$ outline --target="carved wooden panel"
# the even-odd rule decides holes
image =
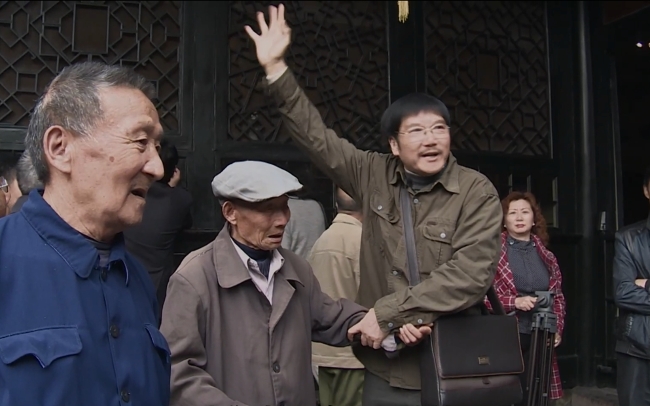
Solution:
[[[296,74],[312,102],[317,106],[325,122],[341,136],[345,137],[359,147],[365,149],[379,149],[381,144],[378,135],[380,117],[388,104],[388,59],[386,29],[386,9],[381,3],[366,1],[293,1],[284,3],[286,7],[286,17],[292,30],[292,44],[287,56],[289,66]],[[230,33],[229,37],[230,59],[229,128],[228,140],[241,142],[254,141],[281,143],[289,142],[289,137],[283,132],[280,116],[259,87],[264,74],[256,59],[254,43],[249,39],[243,27],[248,24],[257,30],[256,11],[267,11],[269,5],[277,2],[255,1],[232,1],[230,9]]]
[[[544,1],[478,1],[472,2],[430,1],[424,3],[425,19],[427,82],[428,92],[440,98],[449,107],[452,118],[453,148],[473,152],[496,152],[519,155],[538,156],[550,156],[552,149],[550,128],[549,81],[548,73],[546,16]]]
[[[493,184],[497,190],[501,199],[505,198],[508,194],[514,191],[530,192],[534,194],[538,203],[547,222],[548,227],[559,227],[558,214],[559,201],[558,200],[558,178],[556,174],[548,171],[531,170],[524,165],[510,165],[501,163],[500,165],[484,165],[472,164],[470,160],[458,160],[462,165],[470,167],[484,174]]]
[[[154,83],[158,91],[157,106],[161,121],[166,130],[180,133],[179,76],[180,58],[181,2],[96,1],[92,2],[68,1],[10,1],[0,3],[0,125],[15,127],[24,127],[28,124],[30,111],[44,88],[64,67],[78,62],[92,60],[132,67]]]

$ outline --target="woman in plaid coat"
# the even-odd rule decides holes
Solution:
[[[561,343],[565,316],[565,300],[562,290],[562,277],[555,255],[546,248],[549,239],[544,218],[534,196],[530,193],[512,192],[502,201],[504,228],[501,252],[494,284],[497,294],[507,313],[514,312],[519,322],[520,339],[525,366],[525,371],[521,376],[524,393],[524,405],[527,397],[526,382],[529,353],[531,343],[532,311],[535,305],[534,291],[550,291],[555,294],[553,308],[554,312],[557,316],[557,332],[555,336],[555,348]],[[553,399],[561,398],[563,394],[557,361],[554,352],[553,357],[550,392],[549,397]],[[490,306],[486,298],[486,305]]]

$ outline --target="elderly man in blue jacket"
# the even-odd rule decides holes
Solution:
[[[141,220],[147,188],[164,173],[157,151],[162,130],[156,110],[151,101],[153,88],[145,79],[126,68],[95,63],[83,63],[67,67],[54,79],[36,105],[27,131],[26,146],[45,189],[32,191],[20,212],[0,219],[0,385],[0,406],[86,406],[131,405],[164,406],[169,404],[170,355],[168,345],[159,330],[155,292],[145,270],[126,251],[121,231]]]

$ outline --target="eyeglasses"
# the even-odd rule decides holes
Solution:
[[[9,187],[8,183],[4,177],[0,176],[0,190],[1,190],[6,193],[8,193],[8,187]]]
[[[432,127],[428,128],[423,128],[419,127],[413,128],[406,132],[398,132],[398,134],[406,135],[406,141],[411,142],[421,142],[424,140],[428,133],[431,133],[435,139],[441,139],[447,137],[450,133],[450,127],[445,124],[436,124]]]

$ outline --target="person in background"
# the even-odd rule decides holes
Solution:
[[[8,184],[4,178],[4,177],[0,176],[0,218],[3,217],[8,214],[7,206],[8,200],[8,196],[5,190],[8,189]]]
[[[648,327],[650,323],[650,257],[650,215],[647,219],[621,228],[615,235],[615,250],[613,264],[613,281],[614,299],[619,312],[616,335],[617,379],[618,398],[620,406],[650,405],[650,339]],[[650,166],[645,170],[643,182],[643,194],[650,202]]]
[[[159,181],[153,183],[147,194],[142,222],[124,231],[127,250],[137,258],[147,269],[157,294],[159,304],[161,311],[166,296],[167,286],[169,279],[176,268],[174,258],[174,245],[181,233],[192,226],[192,219],[191,210],[193,202],[192,195],[184,188],[179,185],[181,173],[178,167],[179,157],[178,151],[171,141],[163,139],[160,145],[159,156],[163,163],[164,175]]]
[[[21,195],[20,189],[17,182],[16,174],[16,170],[17,160],[13,160],[10,164],[5,167],[1,175],[7,181],[8,185],[5,191],[8,201],[7,206],[7,210],[10,214],[15,203]]]
[[[282,247],[295,253],[304,259],[306,259],[315,242],[325,230],[327,221],[323,207],[319,202],[309,197],[310,191],[306,186],[303,189],[291,195],[288,203],[291,211],[291,217],[286,227],[282,243]],[[307,171],[299,171],[298,179],[303,178],[303,184],[307,183],[308,175]]]
[[[530,371],[528,366],[530,353],[532,325],[536,299],[535,291],[550,291],[554,293],[553,311],[557,317],[557,330],[554,343],[555,348],[561,344],[567,306],[562,290],[562,275],[555,255],[547,249],[549,239],[545,220],[535,198],[531,193],[514,191],[502,200],[504,225],[501,240],[501,253],[494,282],[494,288],[506,312],[515,312],[519,323],[520,341],[525,370],[520,376],[524,396],[520,406],[526,405],[528,390],[527,376]],[[563,394],[557,361],[555,353],[553,355],[550,394],[550,399],[560,399]],[[489,302],[485,297],[485,304],[491,309]]]
[[[169,405],[170,353],[165,339],[157,328],[158,310],[155,294],[145,269],[126,251],[122,231],[141,220],[147,191],[153,182],[163,176],[163,167],[157,152],[162,129],[152,98],[155,90],[152,84],[129,68],[93,62],[68,65],[54,78],[36,104],[27,129],[25,144],[44,189],[31,191],[20,212],[0,219],[0,298],[4,311],[0,312],[0,406]]]
[[[362,207],[341,189],[337,187],[335,194],[337,214],[332,224],[315,243],[307,259],[324,292],[336,300],[342,298],[355,300],[360,282],[359,257],[362,229]],[[317,368],[320,406],[361,406],[364,372],[363,364],[358,361],[350,348],[337,348],[314,342],[312,350],[312,362]]]
[[[231,164],[215,177],[212,183],[213,193],[219,201],[226,224],[213,242],[187,256],[170,280],[161,328],[170,345],[172,357],[172,406],[259,406],[263,405],[310,406],[315,404],[316,396],[311,373],[311,341],[338,346],[350,345],[346,331],[364,317],[366,309],[350,300],[335,301],[323,292],[308,262],[292,252],[280,247],[283,233],[290,216],[287,194],[299,190],[302,186],[294,176],[272,164],[256,161],[244,161]]]
[[[33,165],[28,150],[25,150],[21,155],[16,166],[16,179],[21,195],[14,203],[13,207],[11,209],[11,213],[15,213],[19,211],[23,204],[27,201],[29,193],[34,189],[43,189],[43,184],[39,179],[36,170]]]

